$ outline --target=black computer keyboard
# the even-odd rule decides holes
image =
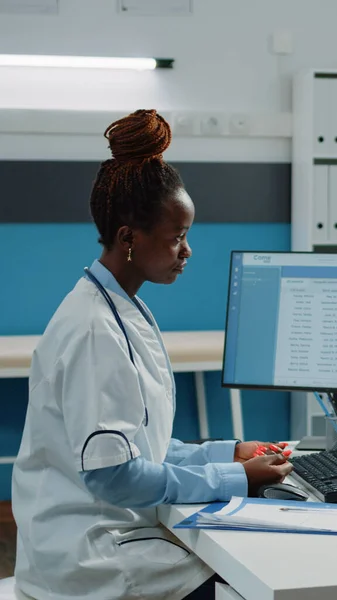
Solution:
[[[322,502],[337,503],[337,450],[330,451],[324,451],[317,453],[295,457],[289,459],[293,466],[293,471],[291,475],[315,494]]]

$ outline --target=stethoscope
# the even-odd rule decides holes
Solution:
[[[116,319],[117,323],[122,331],[124,335],[128,348],[130,359],[135,367],[135,363],[130,343],[124,325],[115,305],[111,298],[105,289],[99,281],[93,274],[87,266],[83,269],[87,276],[91,281],[97,288],[99,290],[109,306],[112,312]]]

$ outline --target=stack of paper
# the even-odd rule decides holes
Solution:
[[[221,506],[220,510],[211,511],[211,505],[204,511],[199,512],[176,526],[180,528],[188,527],[225,529],[290,532],[307,533],[317,533],[337,535],[337,505],[320,503],[291,501],[271,500],[259,498],[249,498],[233,497],[229,503]]]

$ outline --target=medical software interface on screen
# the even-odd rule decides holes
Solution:
[[[223,384],[256,386],[323,389],[337,388],[337,255],[302,253],[259,253],[233,252],[232,256],[231,269],[223,377]]]

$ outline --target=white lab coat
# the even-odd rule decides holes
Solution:
[[[181,600],[212,575],[212,571],[178,542],[176,538],[158,524],[156,508],[130,510],[116,507],[93,498],[82,481],[79,471],[118,465],[140,455],[159,464],[164,460],[170,441],[175,407],[173,376],[157,328],[151,326],[133,303],[119,295],[109,292],[122,319],[132,347],[136,367],[131,363],[125,338],[104,298],[92,283],[83,278],[65,299],[50,322],[33,356],[30,380],[30,398],[22,442],[13,477],[13,509],[18,528],[16,579],[18,587],[25,593],[39,600],[69,600],[75,597],[88,600],[142,599],[151,600]]]

